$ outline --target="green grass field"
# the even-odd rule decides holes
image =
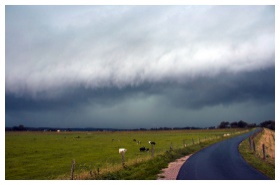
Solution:
[[[193,141],[197,143],[201,141],[222,137],[224,133],[237,133],[241,130],[233,130],[199,130],[165,131],[146,131],[124,132],[62,132],[58,133],[52,132],[6,132],[5,139],[5,179],[69,179],[72,160],[76,161],[75,173],[78,174],[83,172],[96,171],[97,167],[102,172],[112,172],[121,169],[121,157],[117,150],[120,148],[126,148],[125,160],[127,165],[134,165],[151,159],[151,152],[139,152],[139,147],[143,146],[151,148],[148,142],[150,140],[156,142],[155,149],[155,156],[162,154],[169,150],[171,145],[175,149],[183,148],[184,144],[191,145]],[[132,140],[142,141],[140,145]]]

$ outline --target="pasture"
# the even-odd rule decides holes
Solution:
[[[102,172],[107,171],[114,171],[120,169],[122,160],[118,150],[120,148],[126,148],[125,159],[125,163],[129,165],[143,162],[151,158],[151,151],[147,152],[140,152],[139,148],[143,146],[152,149],[148,141],[155,141],[154,154],[156,156],[170,150],[170,146],[174,149],[186,147],[193,144],[193,140],[196,143],[206,140],[220,138],[228,133],[233,134],[240,133],[241,130],[225,129],[227,130],[203,130],[145,131],[109,132],[62,132],[58,133],[54,132],[6,132],[5,137],[5,179],[63,179],[69,179],[72,160],[74,159],[76,163],[76,169],[75,173],[81,173],[85,171],[89,172],[97,169]],[[141,143],[137,144],[139,140]]]

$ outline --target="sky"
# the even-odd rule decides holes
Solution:
[[[132,128],[177,127],[195,126],[200,127],[216,126],[222,121],[236,121],[243,120],[253,124],[275,119],[275,6],[181,6],[6,6],[5,21],[5,126],[13,126],[21,124],[31,127],[61,127]]]

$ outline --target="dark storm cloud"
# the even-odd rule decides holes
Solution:
[[[26,96],[18,96],[11,94],[6,94],[6,110],[44,110],[57,109],[71,107],[77,107],[81,105],[90,103],[103,105],[105,106],[114,104],[124,100],[124,99],[134,95],[141,94],[141,91],[150,90],[143,85],[140,87],[133,88],[129,87],[123,89],[117,88],[106,88],[94,90],[92,89],[82,87],[78,88],[65,89],[63,94],[54,98],[48,98],[34,99],[30,97]]]
[[[250,109],[255,106],[266,106],[269,104],[274,104],[275,98],[275,79],[275,68],[270,68],[254,72],[240,73],[237,75],[224,74],[214,78],[204,78],[196,79],[188,83],[180,84],[169,83],[155,84],[147,84],[133,88],[129,87],[120,89],[118,88],[108,88],[96,90],[80,88],[74,90],[70,90],[61,97],[54,99],[47,99],[36,100],[26,97],[16,97],[12,95],[6,95],[6,111],[7,115],[12,115],[16,113],[34,113],[33,117],[42,119],[44,113],[51,112],[52,118],[47,118],[48,122],[57,122],[57,120],[62,120],[66,117],[69,125],[73,120],[78,121],[77,117],[85,121],[87,125],[108,122],[108,119],[112,122],[132,126],[127,122],[133,122],[138,125],[145,124],[149,121],[167,125],[166,121],[172,122],[163,115],[168,113],[169,117],[182,116],[183,112],[178,114],[178,110],[187,112],[192,111],[203,111],[204,108],[219,106],[229,106],[232,104],[241,104],[245,102],[250,102],[247,108]],[[186,120],[173,119],[173,123],[180,122],[185,122]],[[94,114],[93,118],[87,114]],[[154,114],[155,119],[149,112]],[[139,116],[135,114],[140,114],[144,119]],[[151,109],[146,112],[147,107]],[[192,119],[191,114],[188,119]],[[120,118],[125,116],[126,119]],[[111,118],[103,118],[107,116]],[[207,111],[202,114],[207,114]]]
[[[268,68],[270,69],[261,70],[252,72],[240,73],[232,75],[226,74],[222,74],[213,78],[200,78],[195,80],[188,84],[183,85],[176,89],[170,88],[166,89],[172,102],[178,105],[191,108],[200,108],[204,106],[211,106],[219,104],[227,105],[235,102],[239,102],[251,100],[255,102],[263,103],[268,102],[275,102],[275,68]]]
[[[123,88],[127,86],[136,86],[146,83],[163,83],[167,80],[178,82],[203,76],[211,77],[224,72],[239,72],[256,70],[274,66],[274,6],[268,6],[76,6],[7,6],[6,11],[6,92],[20,95],[24,94],[36,98],[42,93],[51,96],[57,96],[51,92],[79,86],[96,89],[106,87],[116,87]]]
[[[78,107],[87,104],[109,106],[120,103],[126,99],[140,98],[142,97],[157,96],[172,106],[178,106],[190,109],[198,108],[199,109],[205,106],[211,106],[219,104],[229,104],[235,102],[240,102],[250,100],[261,103],[275,101],[275,68],[271,68],[252,72],[240,73],[237,75],[222,74],[213,78],[202,78],[196,79],[188,83],[180,84],[169,83],[153,84],[145,84],[132,88],[133,87],[119,88],[105,88],[96,90],[82,88],[84,87],[73,89],[65,89],[63,96],[51,99],[33,99],[29,97],[20,97],[10,94],[6,94],[6,110],[10,111],[21,110],[43,110],[58,109],[70,107]]]
[[[5,76],[6,124],[11,125],[22,122],[33,125],[71,126],[114,127],[148,127],[172,124],[176,126],[200,124],[205,125],[223,120],[244,120],[257,122],[274,118],[275,92],[275,60],[274,31],[275,13],[274,6],[6,6],[6,55]]]

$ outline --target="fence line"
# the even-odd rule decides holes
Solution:
[[[75,160],[72,161],[71,170],[71,175],[70,179],[73,180],[74,178],[75,162]]]
[[[204,136],[195,138],[187,139],[183,139],[182,141],[183,143],[183,148],[190,146],[196,145],[205,142],[217,139],[223,138],[226,136],[216,134],[211,137],[212,136]],[[77,167],[77,164],[75,160],[72,160],[71,170],[71,174],[70,179],[73,180],[82,178],[83,177],[79,175],[80,169],[79,164]],[[93,168],[89,167],[90,168],[84,169],[82,169],[88,172],[86,173],[90,175],[90,177],[98,178],[101,175],[99,166],[98,168]],[[178,147],[178,145],[175,144],[171,142],[172,143],[168,143],[168,146],[169,150],[165,150],[170,152],[171,151],[178,148]],[[124,169],[126,166],[125,162],[126,162],[124,153],[121,153],[121,164]],[[151,154],[151,158],[153,158],[155,155],[155,150],[154,145],[151,145],[151,151],[150,149]],[[139,158],[136,158],[136,162],[137,164],[137,159]],[[76,175],[73,173],[76,172]],[[182,144],[179,145],[182,146]],[[180,148],[182,148],[182,147],[179,147]],[[101,170],[103,169],[102,167]]]

